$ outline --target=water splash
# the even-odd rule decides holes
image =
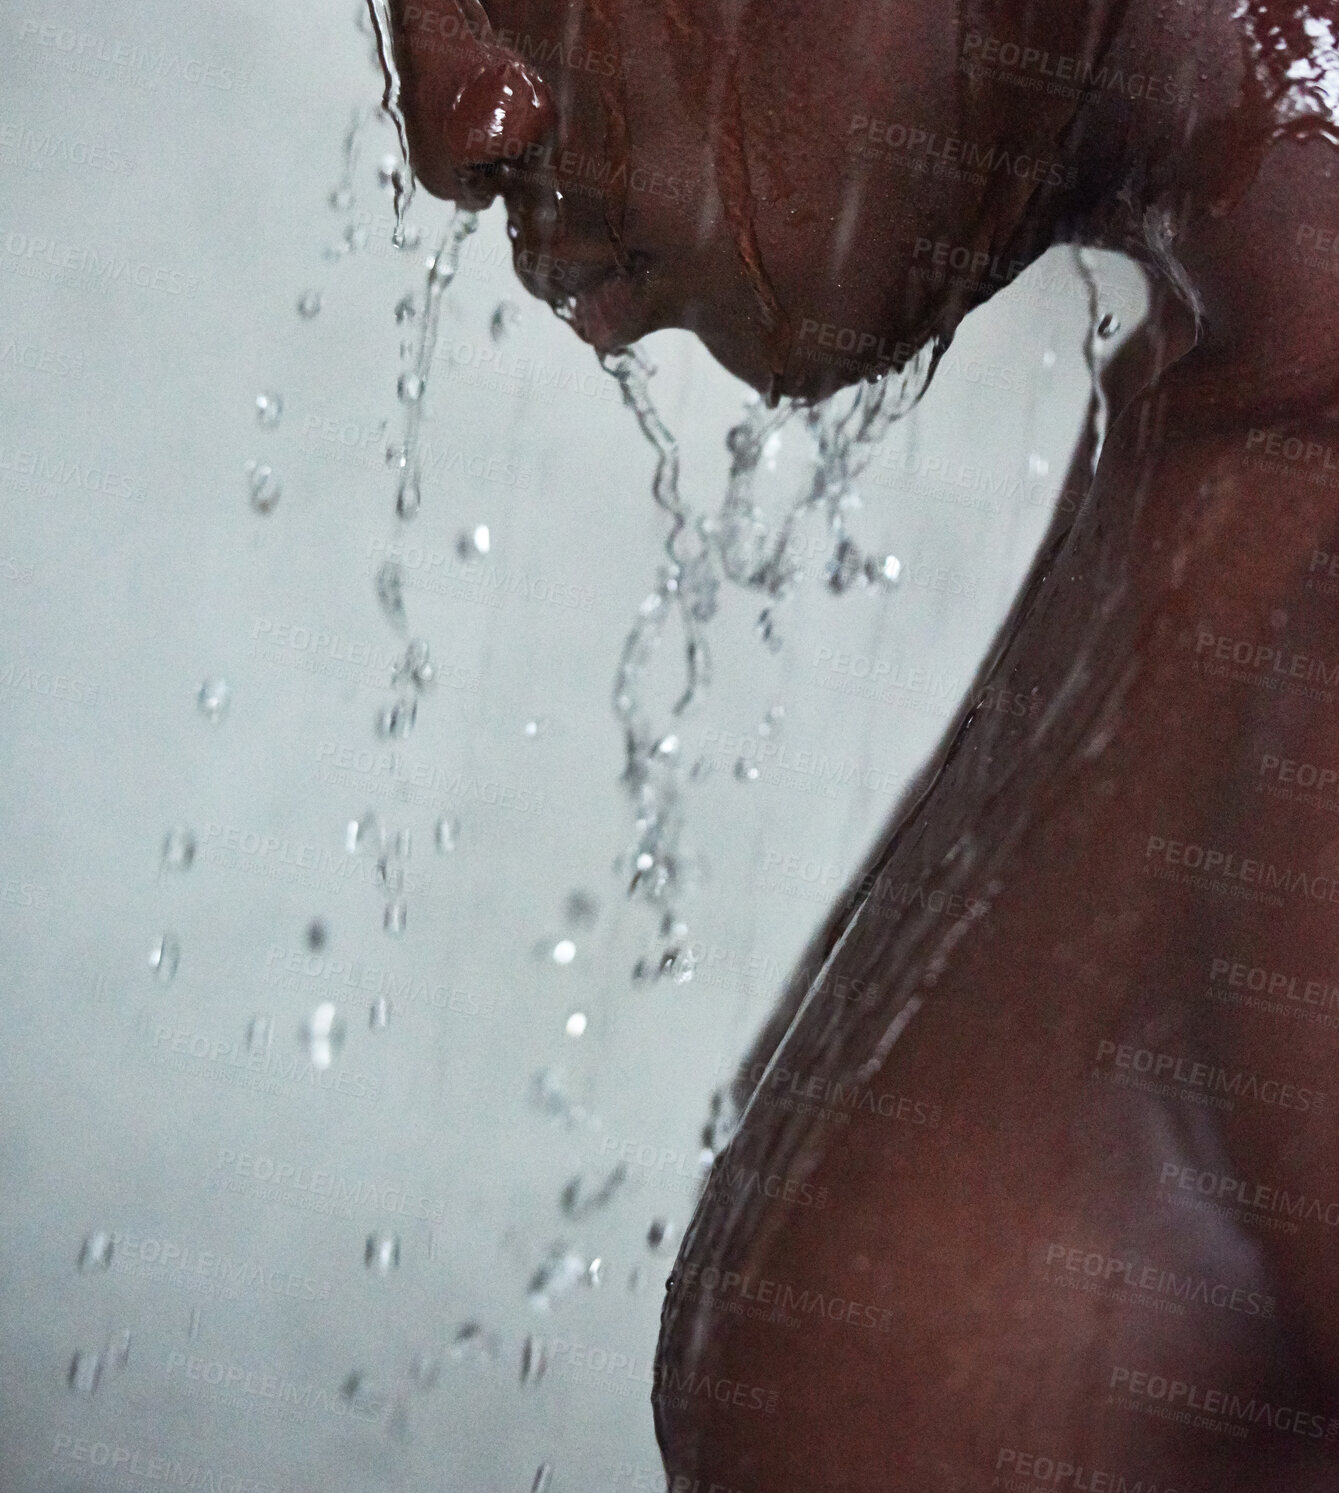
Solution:
[[[401,105],[401,82],[395,62],[392,38],[393,30],[388,0],[367,0],[369,17],[372,23],[378,55],[384,78],[382,108],[394,126],[401,157],[398,177],[392,177],[395,223],[392,239],[397,248],[405,243],[404,217],[415,191],[415,178],[410,159],[406,127]]]
[[[403,521],[417,515],[421,500],[421,467],[418,447],[424,406],[437,339],[442,297],[456,276],[465,240],[477,229],[478,214],[459,209],[428,263],[423,309],[419,316],[419,336],[412,366],[402,371],[398,387],[405,414],[401,440],[387,449],[387,463],[399,476],[395,509]]]
[[[755,397],[726,439],[731,465],[724,496],[716,514],[694,512],[681,491],[678,444],[657,411],[649,387],[655,368],[636,347],[600,357],[657,458],[651,495],[671,521],[655,588],[645,599],[624,644],[616,674],[612,705],[624,731],[624,785],[634,806],[636,838],[619,863],[629,876],[628,893],[661,909],[660,937],[674,941],[634,967],[634,978],[686,980],[693,976],[692,953],[677,944],[688,933],[678,911],[680,897],[701,871],[684,846],[684,790],[697,774],[683,759],[680,739],[672,727],[709,689],[712,665],[705,629],[717,613],[720,590],[727,582],[763,598],[757,631],[771,652],[783,646],[776,611],[802,582],[805,567],[795,554],[796,528],[813,513],[824,518],[831,546],[825,573],[828,589],[839,595],[859,586],[885,589],[898,583],[901,567],[896,556],[866,554],[847,530],[847,515],[858,503],[856,484],[892,424],[915,408],[932,379],[945,345],[935,340],[902,369],[811,406],[785,402],[774,408]],[[776,523],[770,521],[756,490],[760,471],[769,473],[783,428],[799,422],[813,447],[810,478]],[[645,699],[645,681],[673,619],[683,636],[683,684],[666,722],[653,714]]]

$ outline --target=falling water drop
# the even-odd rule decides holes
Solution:
[[[434,831],[434,840],[437,850],[441,853],[450,853],[458,847],[460,832],[460,822],[453,816],[445,815],[437,820]]]
[[[531,1485],[530,1493],[549,1493],[552,1476],[552,1465],[546,1461],[538,1467]]]
[[[576,945],[572,940],[564,938],[558,941],[552,948],[551,955],[553,962],[561,966],[572,964],[576,954]]]
[[[161,853],[161,868],[166,871],[183,873],[189,870],[193,864],[197,848],[196,836],[190,828],[183,825],[178,825],[169,830],[163,841]]]
[[[336,1056],[343,1046],[346,1033],[345,1023],[332,1002],[324,1002],[318,1005],[304,1024],[301,1033],[309,1060],[317,1071],[324,1071],[330,1068]]]
[[[658,1251],[665,1245],[672,1234],[672,1226],[668,1220],[658,1217],[652,1221],[647,1233],[647,1243],[649,1248],[654,1251]]]
[[[100,1354],[81,1349],[75,1352],[67,1372],[67,1383],[71,1390],[77,1394],[91,1397],[96,1391],[101,1379],[103,1364]]]
[[[399,898],[387,903],[384,914],[383,923],[384,930],[388,935],[396,937],[402,936],[406,930],[407,918],[407,905],[403,898]]]
[[[263,391],[256,396],[255,405],[258,424],[264,428],[274,428],[279,424],[283,410],[283,399],[277,392]]]
[[[305,940],[308,948],[314,952],[319,952],[325,948],[329,940],[329,934],[328,927],[322,919],[316,918],[309,922],[305,932]]]
[[[586,1032],[588,1022],[585,1013],[578,1011],[569,1015],[565,1024],[566,1035],[572,1038],[579,1038]]]
[[[394,627],[402,631],[408,626],[403,594],[403,569],[398,561],[388,560],[381,565],[376,576],[376,594],[383,611]]]
[[[120,1329],[109,1340],[107,1350],[109,1367],[118,1370],[128,1367],[133,1337],[128,1329]]]
[[[533,1386],[543,1378],[547,1368],[547,1350],[543,1340],[532,1334],[527,1336],[523,1345],[520,1370],[520,1383],[525,1386]]]
[[[359,819],[349,821],[346,831],[346,849],[350,854],[368,851],[374,842],[379,842],[382,837],[379,821],[374,811],[368,809]]]
[[[83,1242],[78,1259],[78,1273],[88,1275],[107,1271],[110,1267],[114,1250],[114,1242],[111,1234],[105,1230],[99,1230],[87,1236]]]
[[[213,725],[219,725],[228,713],[231,697],[231,688],[227,681],[221,678],[210,678],[202,681],[197,694],[197,703],[201,714]]]
[[[382,1275],[387,1275],[400,1264],[400,1241],[397,1235],[386,1233],[374,1233],[367,1238],[365,1249],[365,1263],[367,1267]]]
[[[385,1031],[389,1026],[392,1007],[390,1000],[383,996],[377,998],[371,1005],[369,1017],[369,1025],[371,1030],[375,1032]]]
[[[180,959],[180,946],[176,937],[166,932],[158,941],[150,953],[148,962],[159,984],[166,986],[172,982],[178,970]]]
[[[495,308],[490,319],[490,334],[495,343],[501,342],[512,329],[519,325],[522,313],[514,302],[504,299]]]
[[[316,317],[322,309],[322,296],[320,292],[314,289],[303,292],[298,301],[297,308],[300,315],[303,319],[310,320]]]
[[[247,1050],[255,1056],[268,1051],[271,1044],[273,1033],[273,1021],[271,1017],[258,1015],[252,1019],[248,1026],[246,1038]]]
[[[1101,317],[1097,327],[1097,336],[1104,340],[1109,340],[1120,332],[1122,325],[1120,317],[1113,313],[1107,313]]]
[[[402,521],[410,521],[416,517],[421,507],[421,482],[416,474],[412,473],[405,476],[397,489],[396,502],[396,514]]]
[[[282,483],[270,465],[251,460],[247,462],[245,470],[250,503],[255,512],[266,516],[276,508],[282,494]]]

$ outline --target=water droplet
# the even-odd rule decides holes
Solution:
[[[538,1467],[532,1482],[530,1493],[547,1493],[550,1487],[552,1475],[552,1465],[546,1462]]]
[[[543,1378],[547,1368],[547,1350],[543,1340],[532,1334],[527,1336],[522,1349],[520,1372],[520,1384],[525,1385],[535,1385]]]
[[[246,464],[247,483],[251,506],[258,514],[267,515],[275,509],[282,493],[282,483],[270,466],[253,460]]]
[[[194,833],[187,826],[178,825],[169,830],[163,842],[161,856],[161,865],[163,870],[178,872],[188,871],[192,865],[197,851],[197,842]]]
[[[308,948],[314,952],[318,952],[325,948],[329,940],[329,935],[327,927],[323,920],[316,918],[311,921],[307,927],[305,937]]]
[[[647,1246],[654,1251],[659,1250],[663,1247],[671,1236],[673,1227],[669,1221],[663,1218],[655,1218],[647,1230]]]
[[[112,1235],[106,1230],[99,1230],[87,1236],[83,1242],[78,1259],[78,1272],[86,1275],[107,1271],[110,1267],[114,1250]]]
[[[567,920],[572,924],[583,927],[592,926],[597,920],[599,912],[599,902],[591,893],[581,890],[575,890],[566,899],[565,909]]]
[[[376,726],[378,735],[385,739],[402,739],[411,735],[417,716],[417,699],[413,696],[399,696],[392,704],[384,707],[377,713]]]
[[[415,321],[417,314],[417,309],[412,295],[406,294],[396,303],[394,314],[397,324]]]
[[[308,290],[301,295],[298,301],[297,308],[301,318],[309,320],[317,316],[322,308],[322,297],[320,292],[316,290]]]
[[[365,1265],[383,1275],[398,1267],[400,1262],[400,1241],[397,1235],[378,1233],[368,1236],[365,1249]]]
[[[435,671],[430,660],[430,647],[423,638],[410,641],[403,656],[396,661],[392,681],[393,686],[409,684],[420,691],[426,689],[435,679]]]
[[[302,1036],[311,1064],[319,1071],[325,1071],[332,1065],[334,1058],[343,1047],[346,1033],[345,1023],[332,1002],[324,1002],[317,1006],[302,1028]]]
[[[354,199],[352,190],[347,186],[339,186],[331,191],[328,198],[329,204],[334,211],[345,211],[351,207]]]
[[[571,964],[576,954],[576,945],[571,939],[561,939],[552,947],[551,956],[556,965],[565,966]]]
[[[586,1260],[563,1244],[555,1244],[532,1277],[527,1289],[528,1301],[536,1310],[547,1311],[553,1299],[566,1293],[583,1280],[588,1267]]]
[[[598,1257],[592,1260],[588,1266],[585,1277],[585,1284],[591,1288],[599,1288],[603,1282],[603,1260]]]
[[[371,848],[374,841],[379,842],[381,836],[378,818],[373,811],[368,810],[359,819],[349,821],[346,831],[346,850],[351,854],[365,851]]]
[[[354,223],[347,226],[344,231],[342,242],[347,252],[357,252],[365,248],[369,240],[369,234],[366,225]]]
[[[407,905],[403,899],[396,899],[386,905],[383,922],[383,927],[387,934],[398,937],[404,934],[407,921]]]
[[[524,732],[527,738],[534,739],[538,737],[541,731],[541,726],[538,719],[531,719],[525,723]]]
[[[1043,351],[1042,364],[1044,369],[1049,370],[1053,368],[1057,361],[1057,355],[1054,349],[1048,348]]]
[[[1042,477],[1048,475],[1050,468],[1049,460],[1040,454],[1034,453],[1028,457],[1028,465],[1029,475],[1036,477]]]
[[[283,410],[283,399],[277,392],[262,391],[256,397],[255,404],[258,423],[264,428],[274,428],[279,424]]]
[[[828,563],[826,573],[829,589],[836,594],[844,594],[861,572],[861,558],[857,547],[850,539],[842,538],[836,546]]]
[[[125,1368],[129,1362],[132,1343],[132,1335],[128,1329],[121,1329],[110,1338],[107,1350],[109,1367],[118,1370]]]
[[[74,1354],[67,1373],[67,1382],[71,1390],[80,1395],[92,1396],[96,1391],[100,1382],[103,1364],[100,1354],[80,1349]]]
[[[737,780],[744,782],[754,782],[760,778],[760,768],[755,764],[743,758],[739,758],[734,765],[734,775]]]
[[[165,933],[155,945],[149,956],[149,964],[159,984],[166,985],[171,983],[177,972],[180,960],[180,946],[178,941],[171,933]]]
[[[509,300],[504,299],[495,308],[490,319],[490,333],[493,341],[497,343],[503,340],[507,333],[520,323],[521,315],[519,307]]]
[[[405,403],[414,403],[421,399],[425,391],[425,381],[417,373],[407,372],[401,374],[397,384],[397,393],[400,400]]]
[[[392,1007],[389,999],[383,996],[374,1001],[370,1009],[369,1022],[370,1029],[375,1032],[387,1030],[389,1024]]]
[[[447,853],[455,850],[459,844],[460,828],[459,822],[454,816],[444,815],[437,820],[434,833],[436,847],[440,853]]]
[[[872,556],[866,558],[864,572],[866,580],[870,585],[880,585],[891,588],[899,584],[902,568],[901,562],[897,556],[889,554],[880,560]]]
[[[268,1051],[271,1044],[273,1032],[273,1019],[267,1016],[255,1016],[248,1025],[246,1041],[248,1050],[254,1055]]]
[[[408,521],[417,516],[421,506],[421,489],[419,480],[416,474],[409,474],[402,482],[397,490],[396,509],[397,515],[403,520]]]
[[[1113,313],[1108,313],[1101,318],[1097,328],[1097,335],[1104,340],[1114,337],[1121,329],[1122,324],[1120,318]]]
[[[587,1018],[584,1013],[577,1011],[569,1015],[565,1024],[565,1030],[567,1037],[578,1038],[584,1034],[587,1028]]]
[[[484,1331],[479,1322],[469,1321],[459,1327],[453,1339],[449,1352],[453,1360],[460,1361],[468,1357],[475,1357],[481,1362],[491,1361],[495,1354],[495,1346],[492,1340]]]
[[[375,579],[376,593],[383,612],[397,629],[403,630],[408,623],[403,594],[403,569],[398,561],[388,560],[381,565]]]
[[[381,159],[378,165],[378,183],[383,188],[390,189],[395,187],[400,168],[397,159],[392,155],[386,153]]]
[[[231,689],[227,681],[221,678],[209,678],[201,683],[197,696],[197,702],[200,712],[212,725],[220,724],[227,714],[230,705]]]

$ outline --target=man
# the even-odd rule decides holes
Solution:
[[[473,205],[506,198],[521,278],[603,351],[670,324],[693,329],[725,366],[768,394],[812,397],[902,364],[929,338],[944,338],[1002,279],[1060,240],[1135,251],[1155,279],[1153,316],[1108,380],[1115,419],[1086,497],[1067,500],[955,728],[821,936],[743,1072],[747,1110],[687,1233],[666,1301],[654,1404],[671,1487],[789,1493],[1006,1488],[1248,1493],[1339,1489],[1339,1169],[1335,1069],[1339,1008],[1339,604],[1339,310],[1339,12],[1318,0],[603,0],[401,0],[395,21],[412,155],[428,190]]]

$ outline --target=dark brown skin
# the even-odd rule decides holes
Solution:
[[[451,155],[456,97],[482,117],[476,75],[499,64],[494,47],[434,52],[406,4],[399,19],[414,155],[429,189],[448,196],[502,189],[528,248],[611,269],[610,289],[577,311],[578,330],[605,347],[667,324],[692,327],[725,364],[763,389],[814,395],[898,359],[876,349],[864,369],[811,355],[810,322],[870,332],[881,350],[950,332],[983,294],[916,275],[918,239],[943,240],[1023,263],[1060,238],[1133,250],[1155,278],[1154,315],[1107,377],[1115,421],[1089,491],[1082,451],[1048,540],[957,724],[823,932],[740,1076],[741,1126],[717,1166],[677,1262],[664,1313],[654,1410],[671,1487],[683,1493],[860,1493],[1004,1488],[1223,1493],[1339,1488],[1339,998],[1339,793],[1308,802],[1306,773],[1339,770],[1339,589],[1327,569],[1339,549],[1339,319],[1332,263],[1308,252],[1339,226],[1339,172],[1322,81],[1335,4],[1114,3],[834,0],[826,6],[717,0],[498,0],[491,22],[525,37],[586,36],[636,59],[617,80],[534,65],[548,95],[518,105],[514,132],[695,177],[694,209],[647,191],[555,205],[553,172],[521,179]],[[1171,103],[1096,86],[1075,100],[962,73],[985,39],[1176,81]],[[896,150],[876,161],[847,153],[855,118],[1028,154],[1044,179],[991,169],[982,182],[917,178]],[[1175,269],[1145,230],[1168,222]],[[1198,293],[1199,328],[1173,287]]]

